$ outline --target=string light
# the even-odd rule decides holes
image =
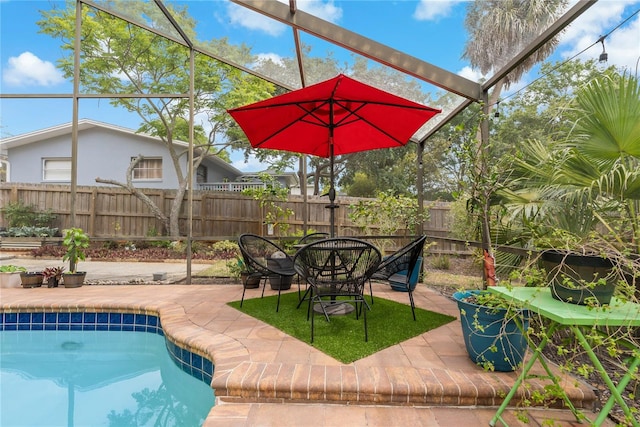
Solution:
[[[602,43],[603,50],[599,57],[599,61],[600,63],[604,63],[607,62],[608,58],[608,55],[605,50],[605,46],[604,41],[606,36],[601,36],[597,41]]]

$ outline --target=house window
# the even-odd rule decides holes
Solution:
[[[132,180],[162,180],[162,158],[145,158],[140,160],[134,168],[132,172]],[[134,157],[130,160],[134,161],[136,158]]]
[[[71,182],[71,158],[55,158],[53,159],[43,159],[43,181]]]
[[[208,170],[206,166],[201,165],[197,167],[196,176],[196,182],[199,183],[206,183],[208,182],[207,177]]]

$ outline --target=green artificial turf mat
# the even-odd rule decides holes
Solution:
[[[344,363],[349,363],[453,321],[455,317],[416,308],[416,321],[413,320],[410,305],[374,297],[374,304],[369,303],[372,308],[367,314],[369,342],[364,342],[364,326],[362,316],[357,320],[354,314],[330,316],[331,321],[327,322],[323,314],[315,313],[314,341],[311,345],[328,355]],[[310,343],[310,323],[307,319],[307,300],[297,310],[298,292],[288,292],[281,295],[280,308],[276,313],[277,295],[261,298],[245,299],[242,308],[239,301],[227,303],[232,307],[263,321],[304,342]]]

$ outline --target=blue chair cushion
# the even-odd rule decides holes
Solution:
[[[389,277],[389,282],[393,290],[403,292],[407,292],[407,276],[408,270],[402,270]],[[419,275],[422,265],[422,257],[419,257],[410,277],[409,278],[409,285],[412,291],[414,290],[416,286],[418,281]]]

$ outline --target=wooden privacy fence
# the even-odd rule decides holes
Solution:
[[[75,226],[86,230],[90,236],[98,238],[138,238],[166,234],[162,224],[138,198],[123,189],[107,187],[77,187],[75,204],[76,220]],[[213,240],[233,239],[243,233],[269,234],[267,225],[262,223],[263,216],[258,201],[246,196],[232,192],[194,191],[192,209],[192,237]],[[53,226],[63,229],[72,226],[70,215],[71,187],[64,185],[52,185],[0,183],[0,208],[11,202],[21,201],[24,205],[32,205],[39,211],[49,210],[57,216]],[[380,235],[375,224],[371,224],[365,233],[348,219],[349,205],[361,199],[339,196],[337,202],[340,206],[336,211],[335,217],[337,233],[341,235]],[[425,225],[424,234],[446,238],[450,230],[449,204],[444,202],[428,202],[430,218]],[[324,208],[328,203],[327,197],[309,196],[307,202],[307,227],[316,231],[329,231],[329,209]],[[304,198],[292,195],[282,206],[295,212],[286,222],[290,225],[286,235],[302,233],[304,226]],[[174,190],[146,189],[144,193],[168,214],[175,195]],[[437,253],[468,253],[467,248],[453,241],[440,240],[429,251]],[[181,235],[186,236],[188,228],[187,203],[184,203],[180,218]],[[402,230],[398,234],[414,235],[414,230]],[[0,215],[0,226],[7,227],[4,215]]]

